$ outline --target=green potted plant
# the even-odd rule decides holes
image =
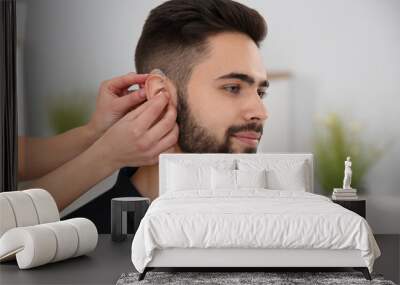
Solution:
[[[91,110],[87,94],[83,94],[78,92],[73,92],[75,93],[53,96],[48,100],[48,112],[49,124],[51,128],[55,134],[59,134],[67,131],[74,128],[84,125],[87,121],[90,115]]]
[[[358,193],[362,193],[364,187],[363,183],[366,174],[371,167],[382,155],[382,150],[374,146],[364,143],[361,138],[360,129],[355,125],[351,128],[344,124],[343,120],[335,113],[330,113],[320,124],[316,130],[313,143],[316,165],[316,175],[321,188],[322,194],[331,195],[333,188],[342,187],[344,172],[344,162],[349,155],[353,163],[352,168],[353,173],[351,187],[358,189]]]

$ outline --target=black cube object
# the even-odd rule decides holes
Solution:
[[[361,216],[361,217],[366,218],[366,200],[364,199],[359,199],[357,200],[332,200],[333,202],[338,204],[345,208],[354,212]]]
[[[113,198],[111,201],[111,235],[112,241],[124,241],[127,236],[127,213],[129,212],[133,213],[134,217],[134,224],[133,228],[134,230],[133,234],[135,234],[139,225],[141,220],[145,214],[149,206],[150,202],[149,198],[139,197],[120,197],[118,198]]]

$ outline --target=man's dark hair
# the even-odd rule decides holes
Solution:
[[[256,11],[239,3],[229,0],[170,0],[153,9],[150,13],[144,25],[141,36],[136,48],[135,58],[136,72],[141,73],[148,73],[155,68],[161,69],[175,84],[178,89],[185,88],[190,77],[193,67],[201,61],[208,53],[207,37],[224,32],[237,32],[246,35],[253,40],[258,47],[267,34],[267,27],[264,18]]]

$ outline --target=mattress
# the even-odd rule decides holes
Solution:
[[[237,191],[223,191],[209,195],[199,195],[199,191],[193,190],[166,193],[153,201],[141,222],[132,243],[132,263],[140,273],[152,259],[156,249],[179,248],[228,248],[279,249],[337,249],[359,250],[366,266],[372,272],[374,260],[380,256],[380,252],[367,221],[360,216],[332,202],[329,198],[319,195],[306,192],[282,190],[271,190],[254,188]]]

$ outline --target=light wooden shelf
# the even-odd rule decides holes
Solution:
[[[291,78],[292,77],[292,73],[288,71],[270,71],[272,72],[267,72],[267,76],[269,81],[280,80],[286,80]]]

